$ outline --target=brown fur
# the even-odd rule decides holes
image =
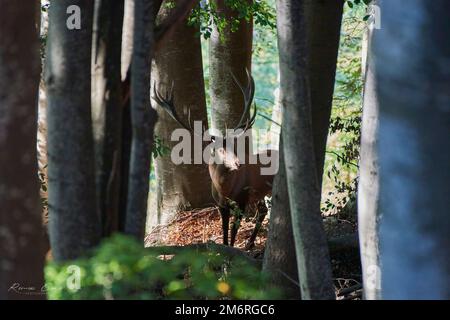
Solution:
[[[209,171],[212,182],[212,195],[219,207],[222,218],[223,228],[223,238],[224,244],[228,244],[228,233],[230,213],[230,200],[236,203],[242,214],[248,214],[257,209],[257,220],[255,229],[246,247],[249,248],[252,246],[260,227],[261,222],[263,221],[267,211],[264,201],[264,197],[271,194],[272,186],[274,175],[261,175],[261,168],[266,167],[259,162],[259,155],[256,156],[258,160],[256,164],[247,163],[241,164],[234,151],[228,151],[224,148],[218,148],[214,153],[213,157],[218,158],[224,163],[216,163],[210,160]],[[230,245],[233,246],[239,226],[239,221],[241,217],[234,217],[231,232],[231,241]],[[268,155],[278,157],[278,151],[274,150],[267,150]]]

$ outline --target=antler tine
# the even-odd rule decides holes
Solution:
[[[174,82],[172,81],[170,89],[170,92],[169,94],[170,100],[168,101],[173,102],[173,94],[174,86]],[[173,104],[172,105],[174,108]]]
[[[188,120],[189,122],[189,126],[187,125],[182,121],[181,120],[176,112],[173,102],[173,90],[174,86],[173,82],[171,88],[170,92],[166,90],[165,97],[162,96],[161,93],[156,90],[156,83],[154,83],[153,89],[154,93],[153,100],[159,104],[174,120],[184,128],[195,133],[190,124],[190,109],[189,112]]]
[[[191,118],[191,111],[189,107],[188,110],[188,123],[190,130],[194,131],[193,127],[192,129]]]
[[[245,69],[247,77],[248,84],[246,88],[243,88],[243,87],[232,72],[231,73],[232,76],[234,81],[241,91],[244,97],[244,110],[238,124],[235,128],[235,130],[243,127],[246,116],[247,115],[252,103],[254,97],[255,89],[255,83],[253,78],[250,74],[248,70],[249,69]]]
[[[250,118],[246,120],[245,125],[246,126],[242,125],[241,126],[236,128],[235,130],[237,130],[243,128],[243,132],[247,131],[250,128],[254,125],[256,119],[257,113],[257,107],[255,103],[254,105],[254,112],[252,116]]]

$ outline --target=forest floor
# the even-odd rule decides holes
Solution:
[[[181,246],[193,244],[212,242],[222,244],[222,230],[220,213],[216,207],[187,211],[179,213],[176,219],[167,225],[156,228],[146,237],[145,242],[146,246],[164,245],[171,246]],[[339,299],[359,299],[361,296],[361,272],[359,252],[352,247],[344,250],[331,251],[331,257],[336,294]],[[334,239],[356,234],[357,226],[353,216],[348,216],[344,217],[337,214],[324,216],[324,223],[325,229],[328,239]],[[250,256],[257,259],[262,259],[267,239],[269,219],[267,216],[263,223],[261,230],[256,238],[254,247],[246,252]],[[238,232],[235,247],[244,250],[245,244],[252,232],[255,224],[252,218],[244,218]]]

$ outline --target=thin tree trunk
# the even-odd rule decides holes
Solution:
[[[153,0],[135,0],[134,7],[134,18],[133,51],[131,66],[131,113],[132,135],[128,187],[127,206],[125,228],[126,233],[132,235],[138,239],[143,240],[145,229],[145,224],[147,209],[147,202],[149,187],[149,180],[151,161],[151,155],[153,140],[153,131],[156,120],[156,113],[152,108],[150,102],[150,73],[153,42],[153,31],[154,27],[153,10]]]
[[[237,125],[242,114],[244,105],[242,94],[234,82],[231,73],[235,75],[239,82],[246,86],[247,80],[245,69],[251,70],[252,42],[253,22],[242,20],[239,29],[232,33],[229,24],[221,34],[215,26],[210,39],[210,89],[211,105],[212,127],[220,130],[224,130],[226,126],[230,128]],[[223,14],[229,19],[236,18],[236,13],[225,5],[226,0],[214,0],[219,14]]]
[[[450,71],[449,67],[450,55],[450,21],[448,17],[450,2],[443,0],[434,1],[432,7],[428,2],[413,0],[406,2],[381,0],[379,4],[382,13],[381,28],[374,36],[375,71],[379,104],[379,140],[378,147],[380,174],[380,201],[379,212],[383,215],[380,227],[380,254],[382,274],[382,299],[450,299],[450,219],[448,210],[450,206]]]
[[[130,88],[131,66],[131,59],[133,48],[134,11],[134,4],[135,0],[124,0],[124,12],[122,32],[121,65],[121,74],[122,84],[121,88],[122,98],[122,119],[121,156],[119,201],[119,230],[124,231],[125,229],[127,206],[130,158],[132,134],[131,123],[131,115]]]
[[[337,61],[344,0],[315,0],[305,2],[308,12],[309,44],[309,55],[308,59],[311,93],[312,123],[317,175],[320,189],[321,189],[327,140],[332,106]]]
[[[296,1],[281,0],[277,2],[278,20],[278,41],[280,53],[281,93],[283,111],[283,137],[286,174],[297,259],[299,277],[301,286],[301,294],[303,299],[335,299],[331,275],[331,267],[327,243],[320,212],[320,189],[317,176],[313,135],[310,89],[308,66],[308,34],[306,26],[306,8],[305,1]]]
[[[366,66],[364,97],[361,137],[359,182],[358,189],[358,225],[361,253],[361,260],[363,276],[364,292],[365,299],[374,300],[381,298],[380,284],[379,238],[378,233],[380,218],[378,207],[379,203],[378,155],[376,149],[378,134],[378,100],[376,88],[376,83],[372,58],[368,56]],[[371,51],[371,40],[373,32],[377,32],[377,30],[369,29],[369,39],[368,54],[369,56]]]
[[[48,97],[48,150],[49,200],[49,231],[53,257],[57,261],[77,258],[98,243],[100,232],[99,218],[96,204],[95,185],[94,152],[91,119],[91,63],[92,29],[94,2],[90,0],[59,0],[52,2],[49,14],[49,33],[48,37],[46,82]],[[72,5],[79,6],[81,15],[81,29],[71,30],[67,27],[66,22],[69,17],[67,10]]]
[[[311,83],[311,99],[313,135],[318,183],[321,188],[327,136],[331,112],[340,35],[343,6],[343,1],[321,0],[306,2],[308,13],[307,25],[310,38],[308,45],[310,54],[308,58],[309,72]],[[274,269],[278,265],[282,272],[272,272],[272,281],[280,287],[285,288],[286,298],[300,298],[297,285],[290,278],[298,282],[298,275],[293,276],[293,271],[297,272],[297,265],[294,254],[289,250],[294,249],[294,241],[292,230],[286,181],[286,175],[282,163],[278,176],[275,181],[273,191],[273,205],[271,213],[271,223],[265,257],[265,267]],[[284,163],[283,158],[279,161]]]
[[[291,217],[290,212],[285,166],[283,151],[283,142],[280,136],[279,171],[275,177],[273,185],[272,198],[272,206],[270,216],[270,223],[267,242],[264,254],[263,271],[270,275],[270,285],[282,290],[284,299],[300,299],[301,296],[299,288],[298,273]]]
[[[107,236],[118,230],[118,211],[120,184],[121,152],[122,122],[121,62],[121,41],[124,10],[124,1],[96,0],[96,7],[95,25],[94,35],[93,94],[92,116],[96,156],[97,197],[101,218],[103,235]]]
[[[207,127],[208,123],[206,106],[200,38],[198,28],[187,25],[187,18],[168,36],[159,48],[155,56],[152,74],[156,88],[162,92],[170,91],[172,84],[174,85],[174,100],[180,116],[185,115],[184,123],[188,123],[187,114],[182,111],[187,107],[190,111],[191,121],[201,121]],[[176,165],[172,162],[170,154],[159,156],[155,159],[155,169],[157,180],[157,197],[158,209],[151,213],[156,215],[154,221],[159,224],[169,222],[180,209],[205,207],[212,204],[210,180],[207,165],[203,163],[201,147],[199,151],[201,164],[194,164],[194,143],[192,150],[191,164]],[[181,127],[161,108],[157,108],[159,116],[155,134],[164,141],[164,145],[172,149],[178,142],[170,141],[173,131]],[[165,20],[175,9],[162,9],[159,14],[158,21]]]
[[[42,227],[41,212],[37,174],[37,153],[36,149],[37,137],[37,103],[40,72],[40,62],[38,32],[36,30],[38,1],[16,1],[0,0],[0,8],[0,68],[0,233],[0,299],[27,299],[46,298],[41,289],[44,284],[43,274],[44,262],[44,232]],[[35,287],[29,294],[18,294],[18,290],[10,289],[16,284],[23,287]]]

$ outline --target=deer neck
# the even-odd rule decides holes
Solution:
[[[242,174],[241,170],[228,171],[228,169],[222,164],[211,163],[213,164],[209,164],[209,171],[213,186],[220,194],[233,200],[234,196],[234,191],[239,189],[235,187],[239,184],[239,179]]]

